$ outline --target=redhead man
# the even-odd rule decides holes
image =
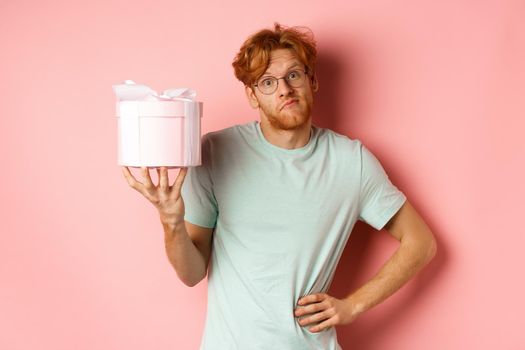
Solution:
[[[279,350],[341,350],[334,326],[350,324],[359,315],[390,296],[427,264],[435,256],[436,246],[433,234],[402,192],[391,182],[378,160],[360,141],[313,124],[311,114],[315,92],[320,88],[315,74],[316,50],[314,36],[298,27],[287,28],[276,23],[273,30],[266,29],[256,32],[245,41],[233,62],[235,75],[243,84],[249,104],[259,112],[260,119],[205,134],[202,139],[202,166],[181,169],[174,183],[170,187],[166,168],[158,169],[159,185],[153,185],[147,168],[142,168],[144,183],[136,181],[127,168],[122,169],[130,185],[148,198],[158,208],[164,229],[166,252],[180,279],[192,287],[208,276],[208,310],[200,350],[258,349]],[[384,229],[400,241],[400,246],[372,279],[341,300],[327,294],[344,247],[357,220],[364,221],[378,230]]]

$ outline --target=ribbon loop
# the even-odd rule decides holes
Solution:
[[[125,80],[123,84],[113,85],[113,89],[119,101],[128,101],[132,100],[137,101],[152,101],[156,100],[161,101],[177,100],[190,101],[194,101],[196,97],[196,91],[189,88],[171,88],[164,90],[161,95],[156,91],[145,85],[136,83],[132,80]]]

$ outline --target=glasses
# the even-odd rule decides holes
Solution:
[[[305,78],[308,74],[306,70],[292,70],[284,77],[278,78],[271,76],[266,77],[262,78],[254,85],[258,88],[261,93],[268,95],[273,94],[277,90],[280,79],[285,79],[288,85],[295,88],[301,87],[305,83]]]

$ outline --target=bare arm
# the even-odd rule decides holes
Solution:
[[[436,244],[434,236],[427,225],[412,206],[407,200],[400,209],[385,226],[386,230],[401,242],[400,246],[392,256],[386,262],[373,278],[345,298],[350,301],[355,307],[355,312],[359,314],[382,302],[400,288],[428,263],[436,255]]]
[[[334,298],[326,293],[315,293],[300,298],[297,303],[297,307],[294,311],[294,316],[299,318],[298,323],[304,327],[309,327],[310,332],[319,332],[332,326],[349,324],[362,313],[378,304],[394,293],[428,263],[434,256],[436,252],[436,244],[432,233],[425,223],[407,200],[385,226],[386,230],[401,242],[400,246],[374,277],[358,289],[343,299]]]
[[[169,260],[182,282],[191,287],[205,278],[210,254],[213,229],[194,225],[184,220],[185,209],[183,199],[181,195],[181,189],[188,167],[181,168],[173,185],[169,186],[168,172],[166,167],[157,168],[159,183],[157,187],[152,183],[147,166],[141,168],[144,183],[138,182],[133,176],[127,167],[123,167],[123,173],[130,186],[142,194],[158,209],[165,236],[165,249]]]
[[[165,235],[165,245],[166,253],[179,278],[187,285],[191,287],[197,284],[206,277],[211,249],[211,240],[213,229],[194,225],[186,221],[185,223],[174,226],[163,224]]]

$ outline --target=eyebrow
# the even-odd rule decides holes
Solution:
[[[293,64],[286,69],[286,71],[287,71],[292,68],[300,65],[301,64],[297,62]],[[272,75],[273,77],[273,73],[269,72],[265,72],[262,77],[270,75]]]

